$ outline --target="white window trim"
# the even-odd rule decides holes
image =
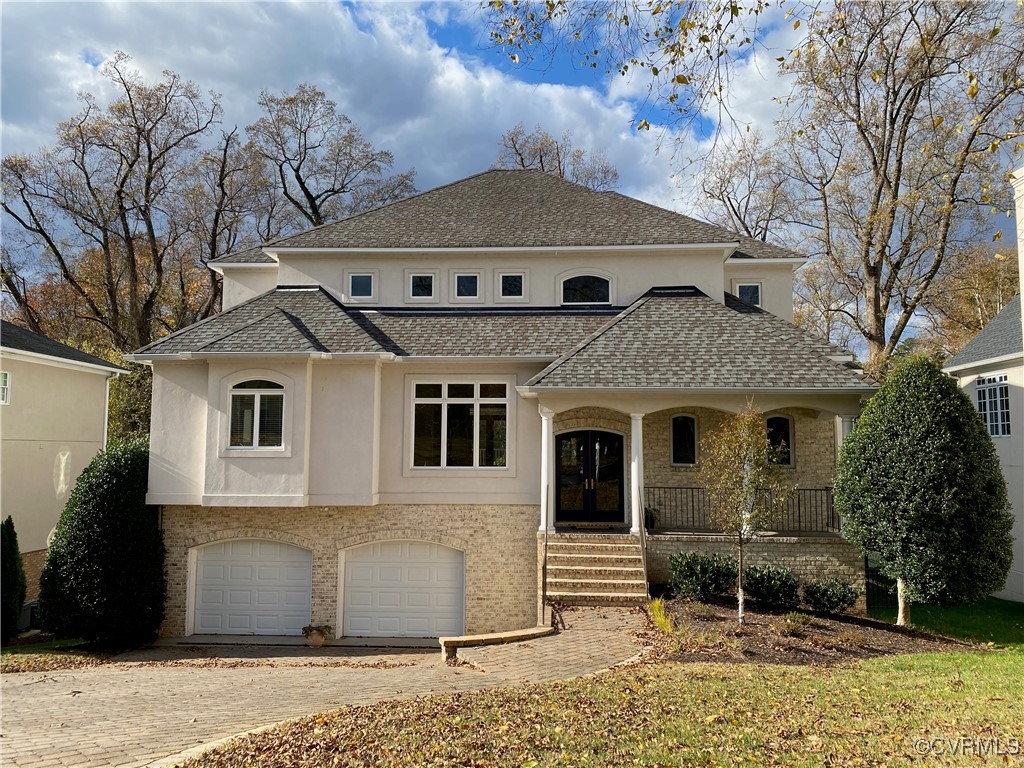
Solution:
[[[357,304],[364,303],[377,303],[379,300],[379,270],[371,269],[351,269],[344,272],[344,286],[343,301],[347,303]],[[370,297],[357,297],[352,295],[351,290],[351,279],[356,276],[367,276],[371,277],[372,283],[372,291]]]
[[[669,425],[670,437],[670,465],[675,467],[690,468],[698,466],[700,458],[700,421],[696,414],[687,412],[671,414]],[[687,417],[693,419],[694,423],[695,459],[695,463],[676,463],[674,460],[674,420],[679,417]]]
[[[405,287],[406,301],[410,303],[438,303],[440,298],[438,270],[407,269],[405,272]],[[412,279],[419,276],[430,276],[432,279],[432,295],[428,297],[413,297],[412,292]]]
[[[1009,374],[1005,373],[992,373],[987,375],[978,377],[975,381],[975,405],[980,417],[985,425],[986,431],[993,440],[1012,437],[1012,418],[1010,400]],[[1007,420],[1005,424],[1000,420],[993,422],[991,417],[992,411],[988,407],[983,414],[981,407],[979,395],[982,392],[998,394],[1001,388],[1006,388],[1007,396]],[[986,404],[989,405],[993,402],[986,394]],[[995,435],[991,430],[995,425],[999,433]],[[996,410],[998,415],[1002,410]]]
[[[406,434],[404,444],[403,477],[483,478],[495,476],[516,477],[516,406],[518,398],[515,391],[516,377],[505,375],[407,375],[405,387],[405,414]],[[503,383],[507,386],[505,399],[507,424],[506,435],[506,467],[459,467],[455,468],[414,466],[415,418],[414,407],[415,401],[415,388],[417,384],[461,384],[466,383],[482,384],[493,383]],[[477,418],[475,430],[479,430],[479,419]],[[442,440],[442,457],[444,454],[444,444]]]
[[[478,270],[450,270],[450,277],[449,295],[451,303],[482,303],[486,300],[484,294],[485,290],[484,280],[482,272]],[[458,278],[466,276],[477,277],[477,295],[469,297],[459,297],[457,287]]]
[[[221,399],[219,413],[220,418],[218,456],[224,458],[283,458],[292,457],[293,412],[296,395],[295,383],[291,378],[275,371],[263,369],[250,369],[230,374],[221,380]],[[231,447],[230,442],[231,400],[233,387],[246,381],[259,379],[272,381],[282,385],[284,394],[282,433],[282,445],[274,447]]]
[[[524,269],[522,270],[499,270],[495,271],[494,298],[495,303],[529,303],[529,271]],[[522,278],[523,296],[504,296],[502,293],[502,278],[506,276],[518,276]]]
[[[10,387],[11,377],[9,372],[5,371],[0,371],[0,405],[10,405]]]
[[[786,419],[789,423],[789,435],[790,441],[788,446],[789,450],[789,462],[786,464],[778,464],[778,466],[789,468],[795,468],[796,464],[796,448],[795,419],[790,415],[782,413],[770,414],[766,415],[764,421],[766,437],[768,433],[768,420],[778,418]]]
[[[756,286],[758,289],[758,293],[760,301],[752,305],[763,309],[764,299],[764,289],[762,281],[750,280],[733,280],[733,288],[732,293],[738,298],[740,298],[740,288],[743,286]]]

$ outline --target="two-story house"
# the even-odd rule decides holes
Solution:
[[[792,273],[804,260],[790,252],[612,192],[595,192],[539,172],[492,170],[372,211],[303,232],[215,262],[224,279],[224,312],[136,352],[155,372],[149,502],[160,505],[168,555],[169,597],[163,634],[294,634],[312,619],[347,637],[420,637],[508,630],[536,625],[545,598],[568,603],[638,602],[650,581],[663,581],[669,551],[729,547],[706,525],[706,498],[694,480],[702,436],[751,400],[766,414],[766,432],[784,451],[799,490],[763,551],[809,575],[834,573],[862,579],[861,555],[839,535],[830,492],[837,445],[874,385],[853,365],[852,355],[792,326]]]

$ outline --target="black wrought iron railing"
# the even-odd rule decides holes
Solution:
[[[645,504],[649,526],[655,531],[674,532],[715,532],[709,521],[710,504],[706,489],[698,487],[675,487],[649,486],[645,489]],[[788,498],[782,511],[766,528],[781,533],[798,533],[805,534],[822,533],[839,534],[841,526],[840,516],[834,510],[832,488],[813,488],[809,489],[798,489]]]

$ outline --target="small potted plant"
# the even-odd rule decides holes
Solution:
[[[322,646],[332,631],[332,626],[328,624],[323,624],[319,625],[309,624],[302,628],[302,632],[307,639],[307,646],[314,648],[318,648]]]

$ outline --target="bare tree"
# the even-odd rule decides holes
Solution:
[[[881,372],[951,254],[980,238],[977,213],[999,200],[1000,144],[1021,138],[1024,66],[1024,21],[1005,22],[1003,6],[977,3],[949,3],[938,0],[901,0],[897,2],[849,3],[810,19],[808,42],[788,66],[797,76],[791,116],[792,174],[802,192],[799,203],[813,248],[825,275],[844,300],[826,310],[843,316],[865,340],[869,368]]]
[[[501,150],[493,168],[537,169],[598,191],[612,190],[618,182],[619,176],[617,169],[602,152],[585,150],[575,146],[570,132],[566,131],[560,140],[555,138],[538,124],[531,132],[527,132],[521,121],[502,135],[500,142]]]
[[[203,97],[195,85],[168,71],[157,84],[148,84],[129,65],[130,57],[120,51],[101,70],[118,91],[117,99],[104,108],[87,92],[80,97],[84,105],[78,115],[58,125],[56,144],[34,156],[14,155],[3,158],[3,209],[10,223],[3,264],[3,281],[29,326],[41,331],[40,313],[27,286],[48,280],[71,298],[79,318],[104,329],[113,347],[125,351],[151,342],[160,327],[168,276],[188,257],[179,250],[193,223],[179,217],[181,178],[190,172],[202,140],[221,117],[219,97]]]
[[[395,163],[391,152],[376,149],[346,115],[339,112],[336,104],[314,85],[303,83],[292,93],[275,95],[263,90],[259,103],[265,114],[247,129],[252,146],[274,169],[282,194],[309,225],[315,226],[403,198],[415,192],[413,170],[391,176],[386,175]]]

